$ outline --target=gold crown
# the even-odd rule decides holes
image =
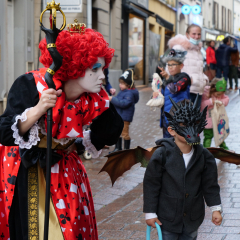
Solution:
[[[67,30],[71,33],[76,33],[83,34],[85,33],[86,25],[87,24],[82,23],[78,23],[78,20],[76,19],[73,21],[76,23],[71,24],[67,24]]]

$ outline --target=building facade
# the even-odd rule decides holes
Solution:
[[[202,27],[203,23],[203,21],[202,10],[199,14],[195,14],[193,7],[196,6],[202,7],[202,1],[200,0],[182,0],[177,2],[177,33],[185,35],[187,27],[191,24],[194,23]],[[189,12],[183,11],[182,7],[185,5],[189,6]]]
[[[208,0],[203,3],[203,19],[204,17],[203,23],[204,21],[203,27],[202,38],[205,48],[210,40],[214,40],[216,42],[216,46],[217,46],[222,43],[223,38],[228,35],[232,36],[233,34],[233,18],[234,0],[225,1],[223,0]],[[213,13],[210,16],[209,12]]]
[[[235,0],[234,2],[234,6],[233,10],[234,8],[233,21],[233,34],[238,37],[240,37],[240,0]]]

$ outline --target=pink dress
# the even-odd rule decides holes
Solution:
[[[209,94],[210,86],[206,86],[204,89],[204,91],[202,97],[201,107],[201,111],[207,106],[208,106],[206,118],[208,124],[207,125],[205,128],[207,129],[211,129],[213,128],[212,124],[211,111],[213,109],[214,105],[212,99],[213,98],[209,98]],[[225,107],[228,105],[229,101],[229,97],[227,95],[223,94],[222,97],[218,98],[214,98],[217,100],[221,101]]]

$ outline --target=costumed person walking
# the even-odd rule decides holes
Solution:
[[[6,110],[0,118],[0,155],[1,162],[0,167],[0,196],[1,222],[0,233],[7,239],[15,240],[36,239],[43,239],[45,196],[45,178],[44,174],[46,163],[46,112],[49,108],[53,108],[52,145],[51,191],[49,230],[49,239],[61,239],[70,240],[75,239],[98,240],[98,235],[93,200],[88,177],[83,164],[78,155],[86,150],[94,157],[98,157],[104,145],[112,145],[116,143],[123,129],[123,121],[109,101],[108,95],[102,88],[102,82],[104,78],[103,69],[108,67],[114,54],[114,49],[109,48],[108,44],[100,33],[76,24],[67,31],[60,32],[56,41],[56,47],[62,57],[62,66],[54,75],[53,80],[56,86],[56,90],[48,88],[44,78],[47,69],[43,68],[25,74],[17,78],[9,91]],[[50,66],[53,61],[47,49],[46,39],[42,39],[39,45],[41,52],[40,62],[46,67]],[[83,132],[82,126],[92,123],[89,131]]]
[[[201,110],[203,110],[206,106],[207,108],[207,113],[206,117],[207,121],[207,124],[204,130],[204,135],[203,146],[206,148],[211,147],[211,143],[212,139],[214,136],[213,128],[213,124],[211,116],[211,110],[213,109],[215,102],[217,106],[224,105],[225,107],[227,106],[229,102],[229,98],[225,93],[227,84],[225,80],[216,78],[212,81],[210,86],[206,86],[202,97]],[[226,150],[230,150],[229,149],[224,141],[220,146],[222,148]]]
[[[131,122],[132,122],[135,110],[135,105],[139,100],[139,93],[137,89],[135,88],[133,76],[133,70],[127,69],[121,76],[119,80],[119,84],[120,90],[116,97],[109,97],[109,98],[111,102],[115,107],[117,111],[122,118],[124,122],[124,127],[120,138],[119,138],[117,143],[116,143],[114,151],[122,150],[122,137],[124,140],[124,149],[130,149],[131,137],[130,139],[129,131],[129,127]]]
[[[203,130],[206,124],[206,108],[201,112],[197,105],[198,96],[193,104],[188,100],[184,100],[177,103],[171,99],[173,106],[170,113],[165,113],[169,123],[168,131],[172,137],[167,139],[156,140],[156,144],[161,146],[156,149],[151,158],[146,170],[143,183],[144,199],[144,205],[143,209],[147,225],[155,227],[155,222],[161,226],[163,240],[183,239],[192,240],[197,240],[198,230],[204,219],[205,211],[204,199],[212,211],[212,222],[216,225],[220,225],[222,221],[221,208],[220,188],[218,184],[218,177],[216,161],[212,154],[200,144],[200,139],[199,135]]]
[[[202,93],[203,95],[204,88],[209,81],[207,76],[203,72],[203,57],[201,51],[200,51],[202,46],[201,39],[201,27],[195,24],[191,24],[186,31],[186,36],[179,34],[169,40],[168,44],[169,48],[182,51],[187,51],[186,58],[184,62],[184,66],[181,71],[186,73],[191,77],[190,97],[193,103],[198,93],[199,95],[199,101],[198,103],[200,108]]]
[[[180,71],[184,68],[184,62],[187,51],[182,51],[171,49],[169,54],[162,60],[167,63],[168,70],[170,75],[162,68],[160,68],[161,72],[160,74],[164,77],[163,80],[162,90],[161,91],[164,97],[164,104],[161,109],[161,113],[160,126],[163,130],[163,137],[166,138],[172,137],[171,136],[168,131],[168,121],[166,115],[165,117],[165,112],[169,112],[173,105],[169,98],[169,96],[173,98],[176,102],[180,101],[184,99],[190,99],[190,90],[191,80],[188,74]]]
[[[239,57],[239,51],[235,52],[232,52],[230,58],[229,75],[228,74],[229,82],[229,86],[230,84],[229,90],[233,90],[233,78],[235,81],[235,89],[234,89],[235,91],[238,90],[238,73]]]
[[[215,56],[215,41],[211,40],[213,41],[210,41],[209,45],[206,51],[206,59],[207,65],[211,72],[213,77],[217,76],[216,75],[216,64],[217,62]]]
[[[222,43],[218,48],[215,53],[215,55],[217,62],[217,67],[216,78],[222,78],[222,74],[224,78],[227,82],[229,71],[230,57],[231,53],[239,51],[238,50],[236,45],[233,46],[235,47],[230,47],[231,43],[230,37],[226,37],[223,41],[223,45]]]

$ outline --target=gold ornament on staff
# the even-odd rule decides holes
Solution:
[[[59,11],[60,11],[63,16],[63,24],[61,28],[60,29],[61,32],[65,27],[66,25],[66,19],[65,15],[61,9],[60,4],[61,3],[57,3],[57,5],[54,0],[52,0],[52,2],[51,3],[47,3],[47,5],[45,9],[43,11],[40,16],[40,22],[42,25],[42,18],[44,13],[48,10],[50,10],[52,17],[52,21],[51,28],[52,28],[54,24],[56,27],[56,12]]]

